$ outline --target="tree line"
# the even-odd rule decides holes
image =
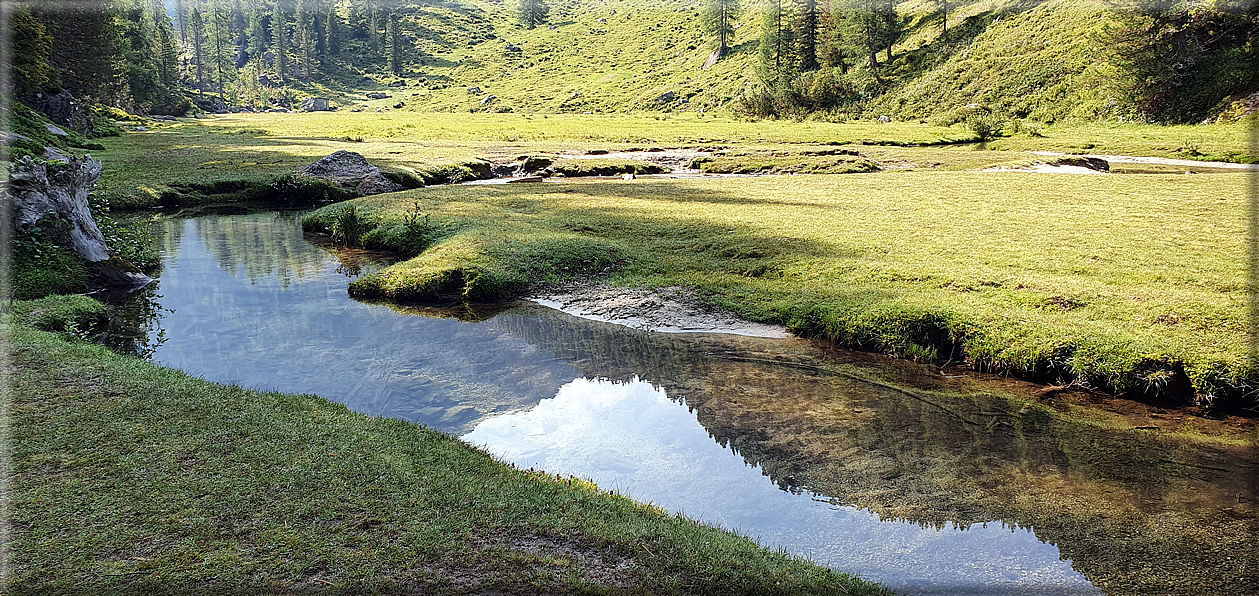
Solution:
[[[212,94],[237,104],[264,99],[293,80],[310,81],[333,72],[341,58],[360,66],[376,64],[395,75],[402,75],[406,60],[416,52],[398,24],[400,13],[418,7],[389,0],[106,0],[90,7],[78,2],[69,4],[25,2],[18,4],[10,24],[14,47],[14,94],[20,99],[63,88],[92,100],[145,113],[181,113],[190,107],[184,90]]]

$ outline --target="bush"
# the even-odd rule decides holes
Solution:
[[[965,121],[966,127],[976,135],[980,141],[986,141],[1003,135],[1003,129],[1006,125],[1005,119],[992,112],[985,110],[975,110],[965,117]]]

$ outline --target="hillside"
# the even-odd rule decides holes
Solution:
[[[361,93],[342,93],[342,102],[374,109],[392,108],[401,100],[411,110],[571,113],[592,112],[730,110],[741,92],[760,83],[755,69],[760,23],[760,4],[745,6],[736,23],[731,52],[709,69],[702,68],[715,45],[702,30],[698,0],[570,2],[552,7],[549,24],[529,31],[516,23],[512,0],[461,0],[415,8],[401,19],[400,28],[414,43],[404,74],[410,87],[390,89],[388,99],[369,100]],[[951,124],[968,104],[984,104],[1008,117],[1043,122],[1142,119],[1148,110],[1130,78],[1132,67],[1115,48],[1117,37],[1136,16],[1084,0],[979,0],[950,7],[947,39],[942,36],[936,2],[908,0],[898,4],[905,31],[894,48],[895,59],[881,68],[882,85],[876,83],[864,61],[848,58],[853,67],[838,83],[862,99],[839,110],[839,117],[888,115],[902,119],[930,119]],[[1230,94],[1248,94],[1256,90],[1257,76],[1233,65],[1212,63],[1203,56],[1200,64],[1219,69],[1219,73],[1201,72],[1186,93],[1201,96],[1182,103],[1179,121],[1198,122]],[[396,79],[381,65],[346,63],[354,72],[364,72],[383,85]],[[1235,54],[1255,51],[1224,41],[1221,45]],[[341,88],[354,89],[360,78]]]

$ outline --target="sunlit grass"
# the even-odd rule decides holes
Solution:
[[[453,292],[479,299],[517,293],[539,283],[614,269],[612,281],[635,285],[686,285],[751,319],[786,324],[799,332],[827,336],[848,344],[922,358],[966,358],[977,366],[1082,380],[1118,391],[1180,395],[1192,388],[1202,400],[1244,393],[1255,375],[1245,357],[1244,174],[1087,176],[998,173],[907,172],[879,174],[684,181],[570,182],[537,186],[435,188],[357,200],[359,211],[386,228],[417,207],[446,226],[443,238],[418,257],[354,284],[359,294],[421,300]],[[332,206],[307,218],[315,228],[340,207]]]

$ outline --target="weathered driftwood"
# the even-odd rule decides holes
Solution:
[[[12,198],[16,225],[19,230],[51,221],[64,222],[66,240],[73,251],[89,263],[93,263],[101,282],[111,286],[120,286],[138,289],[153,281],[129,263],[112,255],[101,232],[90,211],[88,197],[101,176],[102,163],[91,157],[78,158],[70,157],[67,164],[49,170],[48,165],[25,156],[14,165],[4,191]]]

